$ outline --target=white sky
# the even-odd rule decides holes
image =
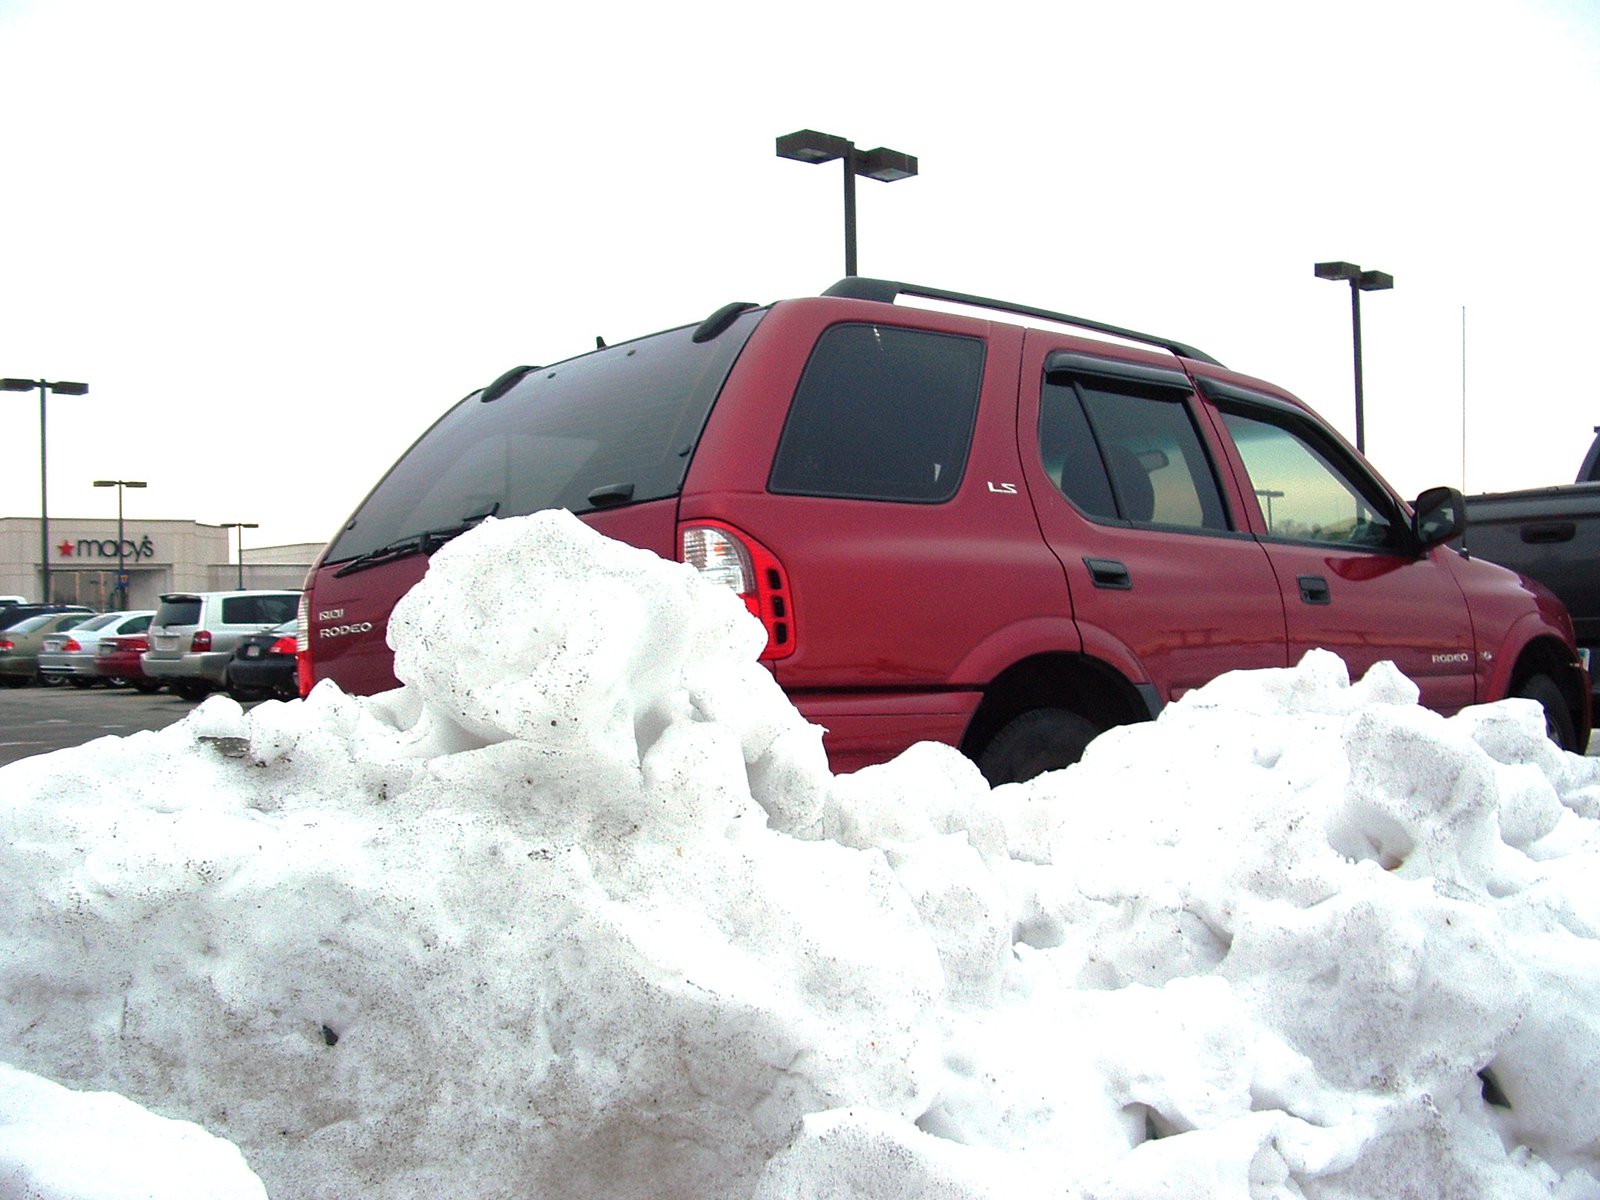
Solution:
[[[842,274],[840,170],[776,159],[774,137],[805,126],[918,155],[920,178],[859,185],[860,272],[1015,299],[1164,334],[1295,391],[1353,437],[1349,288],[1313,278],[1314,261],[1341,258],[1394,274],[1397,288],[1362,304],[1369,456],[1403,493],[1462,481],[1463,307],[1466,311],[1467,488],[1475,491],[1571,480],[1600,412],[1581,354],[1600,324],[1596,114],[1600,114],[1600,4],[1590,0],[1453,3],[985,4],[937,20],[922,6],[824,1],[801,9],[723,4],[596,11],[510,4],[284,1],[266,8],[188,0],[0,0],[0,375],[88,381],[90,395],[50,400],[50,512],[57,517],[115,514],[95,477],[146,479],[127,517],[259,522],[252,544],[325,540],[400,452],[451,402],[516,363],[546,361],[702,317],[724,302],[816,293]],[[0,394],[0,515],[37,515],[37,394]]]

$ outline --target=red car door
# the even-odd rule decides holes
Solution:
[[[1202,384],[1237,452],[1239,463],[1257,502],[1262,543],[1276,571],[1283,594],[1291,661],[1315,646],[1332,650],[1343,658],[1355,679],[1378,661],[1389,660],[1420,686],[1422,703],[1447,713],[1475,702],[1473,630],[1467,604],[1453,573],[1438,558],[1452,552],[1442,547],[1418,554],[1404,508],[1357,457],[1303,408],[1276,397],[1203,380]]]
[[[1160,705],[1232,669],[1284,666],[1287,661],[1285,621],[1278,583],[1264,548],[1230,511],[1216,472],[1217,447],[1200,419],[1189,378],[1173,358],[1130,351],[1130,358],[1107,358],[1067,335],[1031,329],[1026,336],[1019,423],[1024,473],[1046,540],[1062,564],[1085,652],[1117,667]]]

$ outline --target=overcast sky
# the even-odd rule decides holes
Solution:
[[[93,478],[146,479],[149,490],[128,494],[128,517],[257,522],[253,544],[326,540],[399,453],[454,400],[519,362],[542,363],[702,317],[725,302],[816,293],[842,275],[841,169],[776,159],[774,137],[805,126],[918,155],[919,178],[859,185],[860,271],[1051,307],[1176,338],[1297,393],[1354,438],[1349,288],[1313,278],[1313,262],[1341,258],[1394,275],[1396,290],[1363,296],[1367,454],[1402,493],[1464,481],[1469,491],[1570,481],[1600,417],[1600,389],[1586,363],[1600,325],[1600,1],[1469,3],[974,3],[935,17],[925,4],[848,3],[579,6],[287,0],[268,6],[185,0],[0,0],[0,375],[88,381],[89,395],[50,400],[51,517],[115,515],[115,500]],[[0,393],[0,515],[38,515],[38,394]]]

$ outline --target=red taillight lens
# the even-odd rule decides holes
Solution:
[[[309,631],[311,596],[309,577],[306,590],[302,592],[297,608],[297,620],[295,640],[297,686],[301,698],[307,696],[312,688],[314,681],[310,649]]]
[[[294,655],[297,651],[297,638],[292,635],[286,635],[275,640],[270,646],[268,652],[277,655]]]
[[[205,652],[210,650],[212,646],[212,636],[209,631],[199,630],[193,634],[190,648],[191,652]]]
[[[69,637],[63,643],[60,648],[62,652],[78,652],[82,650],[81,644],[75,639]]]
[[[723,522],[704,521],[683,525],[680,531],[681,560],[697,569],[709,581],[729,587],[740,595],[748,610],[761,620],[768,633],[768,643],[760,658],[768,661],[791,656],[796,645],[793,612],[787,575],[777,557],[755,540]]]
[[[0,638],[0,651],[9,651],[15,649],[15,644],[12,640],[4,638]]]

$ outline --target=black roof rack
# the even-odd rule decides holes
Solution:
[[[852,276],[838,281],[824,292],[825,296],[869,300],[893,304],[901,294],[984,308],[1054,321],[1158,347],[1178,356],[1218,366],[1223,364],[1198,349],[1181,342],[1097,321],[1012,302],[900,282]]]

